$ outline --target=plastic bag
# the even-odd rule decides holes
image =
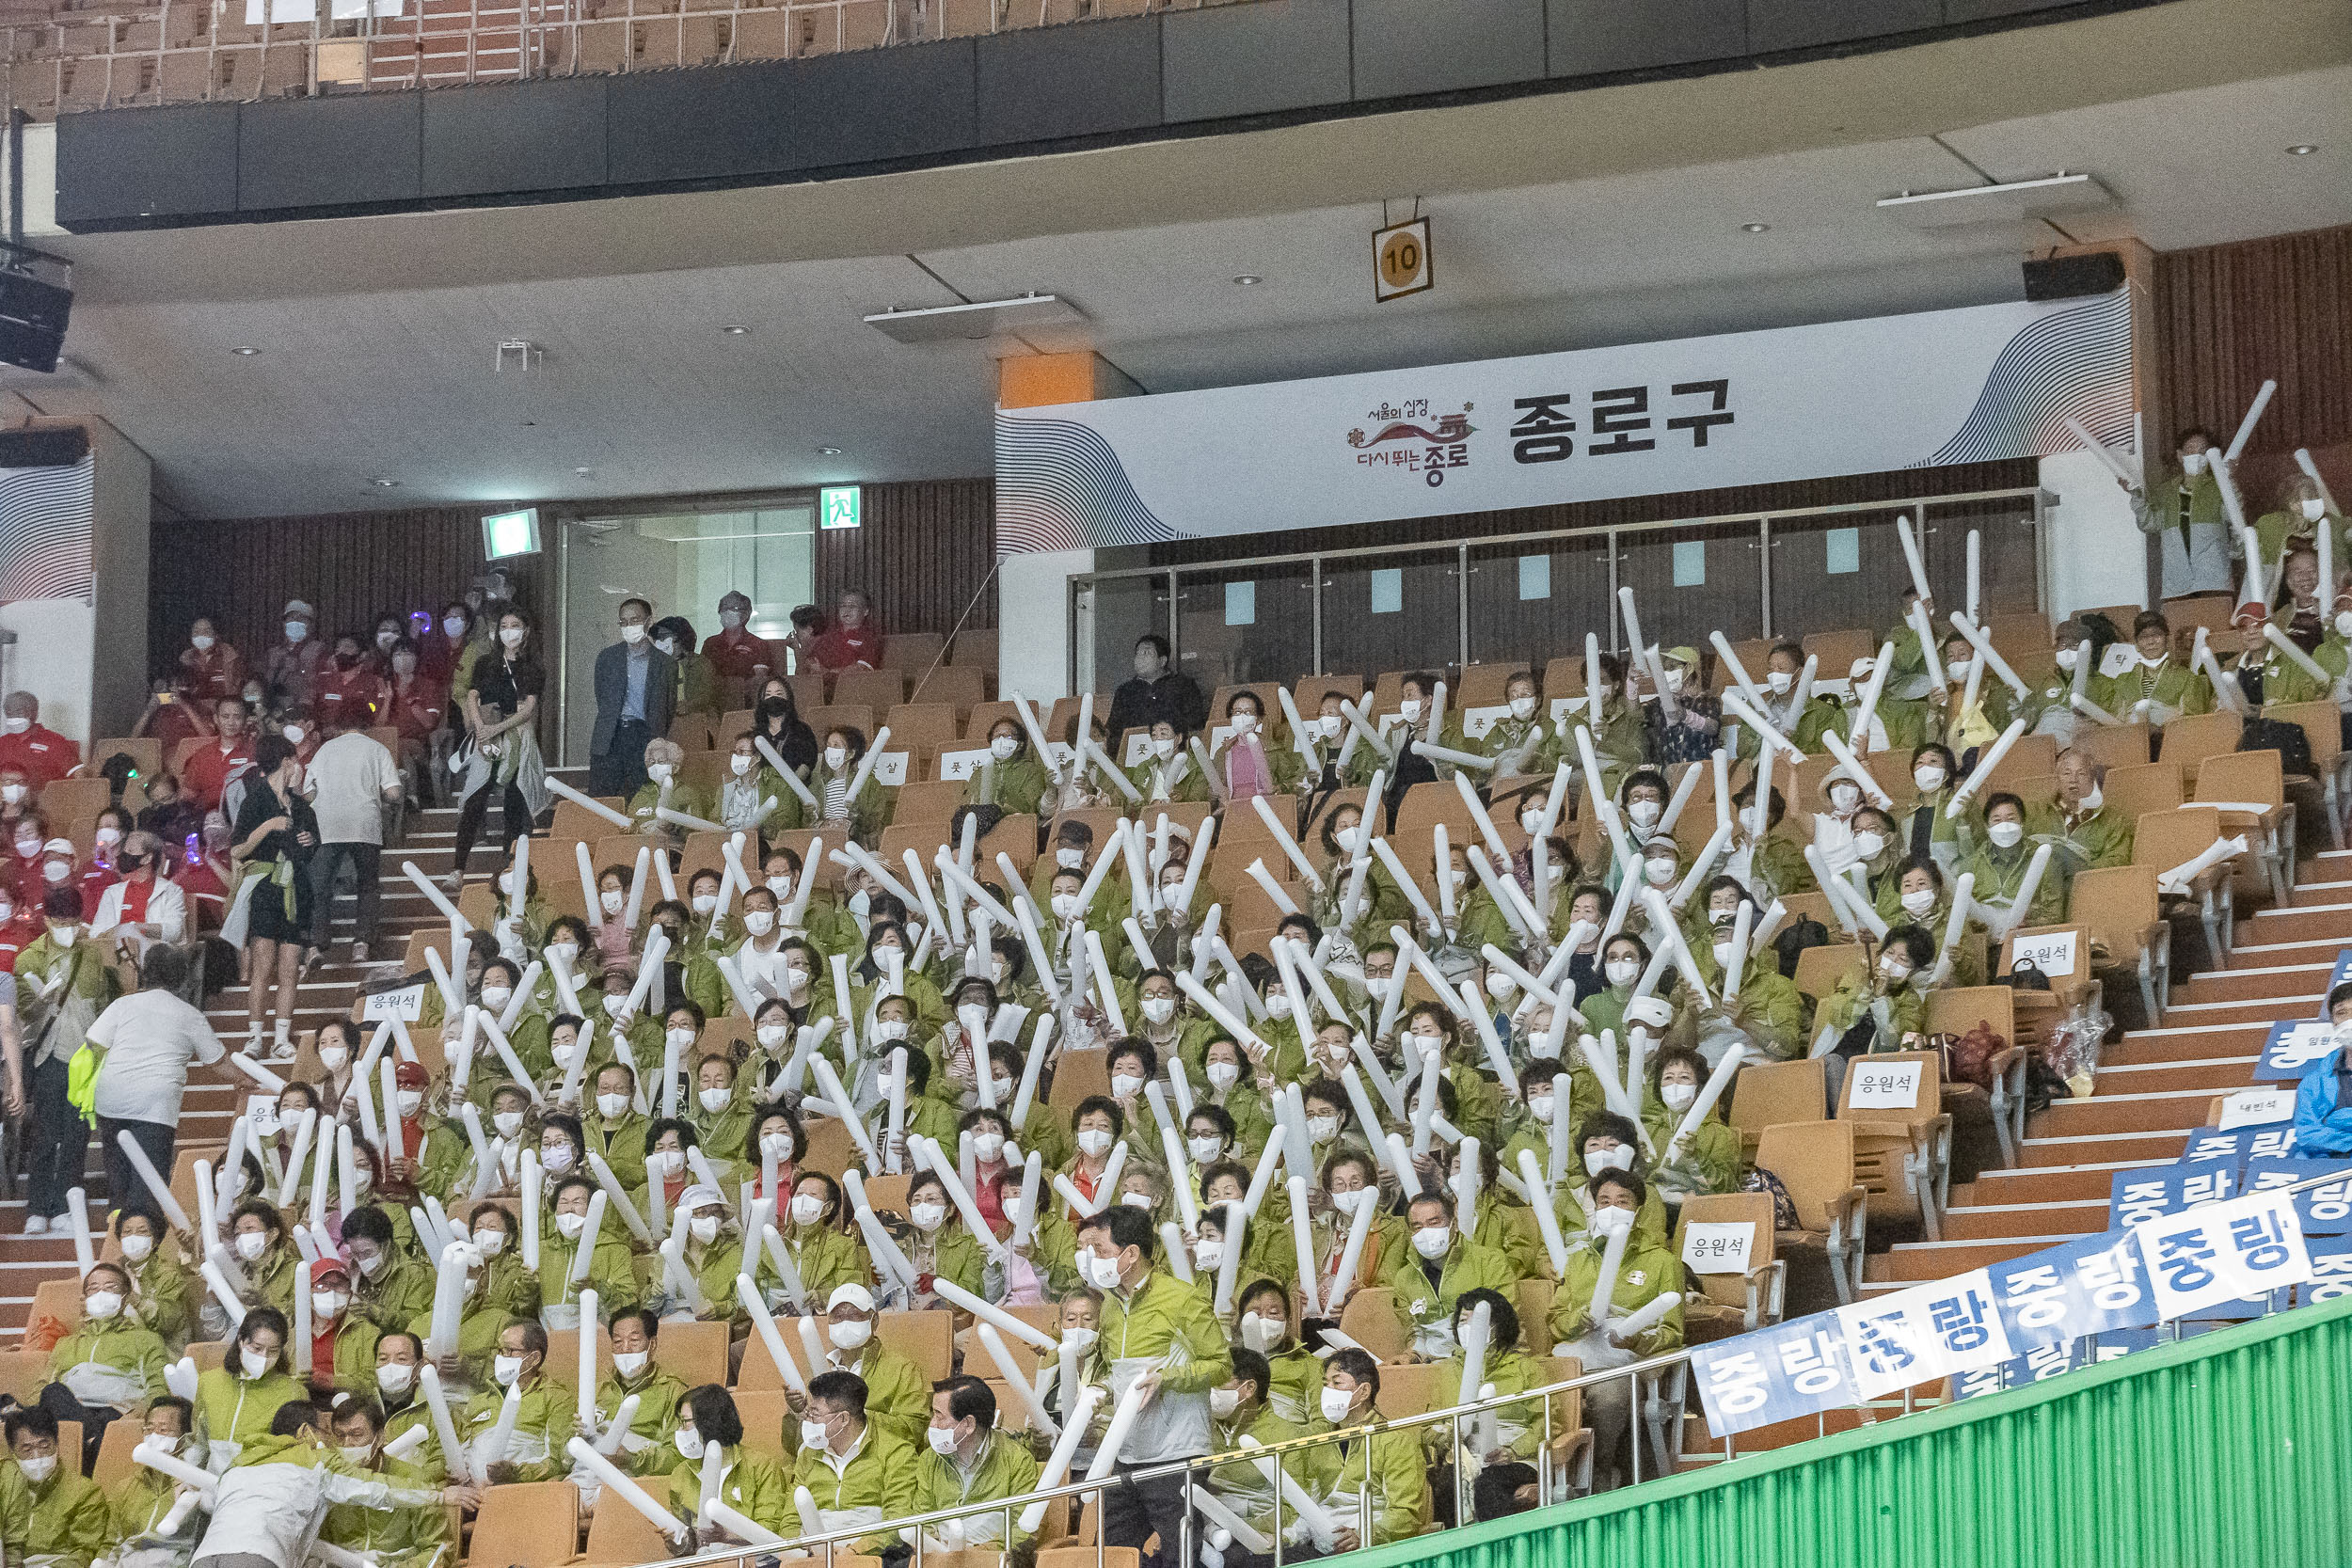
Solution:
[[[2104,1039],[2114,1022],[2107,1013],[2086,1003],[2075,1007],[2051,1028],[2042,1055],[2054,1076],[2063,1080],[2074,1099],[2087,1099],[2092,1094]]]

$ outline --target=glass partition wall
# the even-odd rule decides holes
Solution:
[[[788,632],[790,610],[813,598],[815,503],[813,497],[640,515],[565,520],[560,539],[562,595],[559,610],[562,646],[558,765],[585,764],[596,711],[593,674],[596,654],[614,638],[618,605],[626,596],[644,596],[652,602],[656,618],[681,615],[692,626],[697,642],[719,631],[718,602],[729,591],[742,591],[754,603],[747,627],[756,635],[779,640]]]
[[[2043,564],[2047,492],[2027,488],[1879,503],[1479,539],[1443,546],[1391,546],[1097,573],[1073,578],[1072,689],[1108,690],[1128,675],[1135,641],[1154,630],[1170,639],[1179,665],[1207,689],[1246,681],[1294,681],[1312,673],[1372,674],[1421,666],[1525,662],[1581,653],[1588,630],[1611,652],[1623,645],[1616,590],[1634,588],[1646,636],[1662,645],[1705,648],[1711,630],[1734,641],[1890,624],[1910,576],[1894,521],[1926,515],[1921,546],[1940,613],[1965,604],[1969,532],[1978,533],[1980,610],[1984,615],[2041,611],[2046,603]]]

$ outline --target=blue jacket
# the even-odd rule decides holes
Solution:
[[[2347,1057],[2342,1050],[2308,1072],[2299,1085],[2295,1112],[2296,1155],[2300,1156],[2352,1156],[2352,1108],[2342,1101],[2340,1074],[2346,1070]]]

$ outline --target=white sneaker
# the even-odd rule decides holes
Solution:
[[[272,1064],[294,1062],[296,1058],[296,1048],[290,1038],[280,1037],[273,1041],[267,1060]]]
[[[46,1217],[36,1214],[28,1214],[24,1227],[24,1234],[30,1236],[45,1235],[49,1227],[49,1222]]]

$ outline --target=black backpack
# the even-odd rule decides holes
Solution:
[[[1778,958],[1779,969],[1784,978],[1793,979],[1803,952],[1809,948],[1828,945],[1829,933],[1823,924],[1807,916],[1799,915],[1790,919],[1774,939],[1773,945]]]
[[[2308,736],[2299,724],[2250,715],[2243,721],[2237,751],[2242,752],[2275,749],[2280,752],[2282,774],[2287,777],[2313,777],[2313,762]]]

